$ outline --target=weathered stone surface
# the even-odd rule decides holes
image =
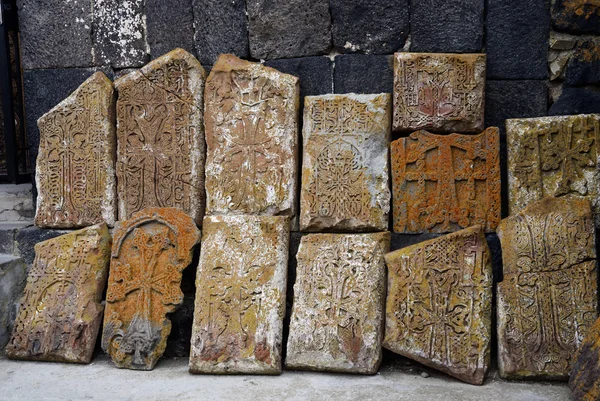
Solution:
[[[9,358],[16,359],[84,363],[90,363],[102,317],[103,308],[101,301],[106,282],[111,243],[111,239],[106,225],[102,223],[35,244],[35,260],[29,272],[25,289],[11,339],[6,348],[6,353]]]
[[[497,230],[502,246],[504,269],[504,279],[497,287],[498,357],[500,375],[505,378],[563,379],[568,377],[574,354],[597,317],[597,279],[594,225],[589,201],[582,199],[552,198],[548,197],[532,204],[522,212],[501,221]]]
[[[393,55],[375,55],[347,54],[335,56],[334,83],[334,93],[358,93],[362,94],[383,93],[393,93]]]
[[[447,53],[469,53],[480,52],[483,46],[484,24],[484,0],[410,0],[410,9],[411,50],[416,52]]]
[[[192,0],[145,0],[144,11],[146,19],[146,31],[147,39],[150,55],[154,58],[163,55],[175,48],[181,48],[191,53],[195,53],[194,40],[194,14],[192,11]]]
[[[92,42],[91,38],[92,16],[92,0],[81,0],[76,3],[65,1],[43,0],[18,0],[17,4],[21,47],[21,59],[23,68],[28,69],[74,67],[86,67],[92,65]]]
[[[320,0],[246,0],[247,7],[250,53],[254,59],[267,59],[297,57],[319,55],[328,53],[331,45],[331,18],[329,10],[329,2]]]
[[[580,41],[577,45],[571,58],[566,68],[565,77],[565,84],[575,86],[600,83],[600,39],[594,40],[590,39]],[[600,5],[598,11],[600,15]],[[600,17],[599,22],[600,25]]]
[[[498,128],[490,127],[478,135],[435,135],[425,131],[418,131],[405,138],[401,138],[391,143],[392,180],[394,232],[403,233],[419,233],[423,232],[442,233],[454,231],[476,225],[481,225],[486,232],[493,232],[501,218],[500,170],[499,161],[499,139]]]
[[[195,33],[194,38],[195,45],[199,60],[204,65],[213,65],[220,54],[229,53],[245,58],[249,57],[248,26],[246,12],[246,0],[221,1],[207,0],[192,0]]]
[[[486,33],[487,79],[546,79],[548,75],[548,43],[550,20],[549,0],[492,0],[487,2],[486,13]]]
[[[194,373],[252,373],[277,374],[281,372],[281,355],[283,320],[285,313],[286,285],[290,224],[287,216],[209,216],[204,219],[202,249],[197,273],[195,311],[189,370]]]
[[[128,220],[116,222],[111,257],[102,342],[102,349],[109,354],[117,367],[141,370],[151,370],[164,352],[168,336],[171,330],[171,323],[167,315],[176,310],[183,300],[183,294],[180,288],[182,272],[191,262],[193,247],[200,241],[200,233],[191,217],[178,208],[148,208],[135,214]]]
[[[390,1],[372,0],[329,0],[332,23],[332,32],[333,46],[338,50],[344,53],[364,53],[381,54],[392,53],[399,50],[403,47],[409,32],[409,0],[394,0]]]
[[[510,215],[519,212],[532,202],[548,196],[575,198],[585,197],[590,200],[595,211],[600,212],[600,172],[597,165],[598,151],[600,140],[600,115],[585,115],[554,117],[545,117],[525,119],[510,119],[506,121],[508,156],[509,201]],[[596,220],[600,223],[600,214]]]
[[[491,317],[492,311],[492,267],[490,254],[482,228],[475,226],[435,239],[401,249],[385,255],[388,272],[385,337],[383,347],[472,384],[483,384],[490,362]]]
[[[549,109],[548,114],[552,116],[557,115],[568,115],[585,114],[600,113],[600,92],[595,92],[581,88],[564,88],[559,98]]]
[[[204,210],[204,183],[203,97],[205,72],[200,64],[192,55],[181,49],[176,49],[143,67],[116,80],[115,87],[118,91],[117,112],[117,138],[118,144],[117,167],[119,205],[119,220],[128,219],[135,213],[148,207],[178,207],[194,218],[197,224],[201,223]]]
[[[327,56],[317,56],[313,57],[308,57],[272,60],[265,62],[266,66],[274,68],[278,71],[298,77],[300,82],[300,93],[301,97],[325,94],[333,92],[333,72],[332,61]]]
[[[553,25],[557,30],[561,30],[578,34],[585,33],[600,34],[600,5],[597,1],[591,0],[557,0],[553,2],[552,15],[552,21]]]
[[[241,214],[274,215],[295,215],[295,192],[297,184],[297,164],[299,89],[298,78],[277,71],[263,65],[242,60],[232,55],[221,55],[212,69],[206,83],[205,120],[207,152],[206,163],[207,215]]]
[[[116,141],[115,130],[115,98],[112,82],[101,72],[97,72],[89,78],[72,94],[39,119],[40,141],[36,166],[36,186],[38,191],[35,224],[41,227],[61,228],[84,227],[105,221],[110,226],[114,225],[117,215],[115,164]]]
[[[294,288],[294,301],[287,347],[286,368],[297,369],[375,374],[382,359],[381,344],[384,323],[385,273],[384,254],[390,250],[390,232],[368,234],[311,234],[302,238],[297,257],[297,276]]]
[[[600,397],[600,319],[598,319],[594,325],[589,329],[588,333],[583,340],[573,360],[573,367],[570,374],[569,385],[571,389],[574,401],[597,401]]]
[[[422,53],[394,53],[394,114],[393,127],[395,131],[414,131],[420,129],[426,129],[443,132],[475,132],[483,129],[486,58],[485,54],[444,54]]]
[[[300,201],[300,231],[381,231],[387,229],[390,204],[390,197],[388,178],[388,151],[390,135],[391,94],[363,95],[348,94],[305,97],[305,103],[303,125],[303,148],[302,186]]]
[[[14,322],[18,311],[18,302],[25,286],[27,275],[27,268],[21,258],[12,255],[0,254],[0,349],[3,349],[9,340],[12,331],[14,326]]]

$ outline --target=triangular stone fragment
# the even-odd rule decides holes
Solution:
[[[117,212],[115,166],[116,139],[115,134],[115,96],[112,82],[101,72],[96,72],[68,97],[39,119],[40,140],[36,168],[36,186],[38,192],[35,225],[42,227],[65,228],[82,227],[104,222],[111,226],[115,223]]]
[[[6,353],[9,358],[16,359],[84,363],[89,363],[91,359],[102,318],[103,307],[101,301],[106,282],[110,255],[111,241],[107,226],[103,223],[35,244],[35,259],[30,271],[11,339],[6,348]]]
[[[111,357],[117,367],[141,370],[151,370],[165,351],[167,338],[171,330],[171,321],[166,314],[174,312],[183,301],[183,294],[180,289],[182,272],[191,262],[193,248],[199,242],[200,233],[191,217],[179,209],[171,208],[149,208],[135,214],[128,220],[118,222],[115,226],[113,245],[111,255],[109,280],[106,298],[106,308],[102,338],[102,347]]]

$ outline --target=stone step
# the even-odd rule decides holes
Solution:
[[[18,302],[22,294],[26,280],[27,274],[27,268],[20,257],[8,254],[0,254],[0,349],[3,349],[7,342],[8,342],[18,307]]]
[[[27,227],[32,226],[33,222],[30,220],[28,221],[6,222],[0,221],[0,253],[8,254],[18,256],[20,255],[18,248],[18,245],[16,241],[18,231]]]
[[[30,221],[33,219],[35,211],[35,206],[33,202],[32,184],[30,183],[16,185],[12,184],[0,184],[0,222],[13,222]]]

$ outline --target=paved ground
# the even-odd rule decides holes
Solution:
[[[421,377],[424,369],[419,367],[384,367],[380,373],[374,376],[363,376],[302,372],[285,372],[280,376],[218,376],[190,375],[187,370],[187,359],[172,359],[161,361],[153,371],[143,372],[116,369],[106,357],[102,356],[89,365],[77,365],[11,361],[0,357],[0,401],[71,400],[141,400],[145,401],[172,400],[180,401],[193,400],[250,400],[254,401],[273,400],[356,400],[459,401],[555,401],[570,400],[570,392],[565,384],[510,382],[499,380],[493,372],[484,386],[468,385],[428,370],[429,377]]]

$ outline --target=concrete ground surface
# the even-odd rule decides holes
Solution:
[[[79,365],[37,362],[10,361],[4,357],[0,357],[0,401],[71,400],[138,400],[151,401],[174,400],[178,401],[195,400],[250,400],[254,401],[287,400],[361,400],[460,401],[554,401],[571,400],[569,387],[563,383],[517,382],[500,380],[493,371],[484,386],[475,386],[463,383],[420,366],[384,366],[376,376],[364,376],[311,372],[297,372],[285,371],[279,376],[226,376],[192,375],[187,372],[187,360],[183,358],[161,360],[154,370],[146,372],[117,369],[107,357],[99,356],[89,365]]]

